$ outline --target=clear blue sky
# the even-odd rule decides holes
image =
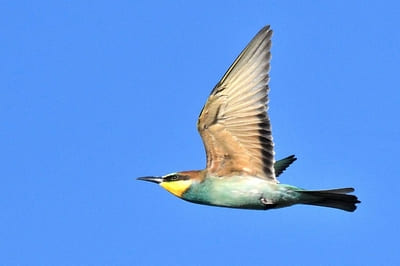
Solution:
[[[396,1],[205,1],[195,4],[188,1],[3,1],[0,5],[0,249],[0,264],[11,265],[282,265],[400,265],[400,256],[398,251],[400,179],[398,161],[400,145],[400,74],[400,4]],[[162,175],[180,170],[201,169],[206,165],[203,145],[195,127],[198,114],[211,90],[238,54],[262,26],[269,24],[274,28],[271,77],[270,110],[277,158],[295,154],[299,158],[280,178],[281,182],[312,189],[354,186],[362,203],[354,214],[327,208],[301,206],[269,211],[246,211],[194,205],[176,198],[156,185],[135,180],[137,176]]]

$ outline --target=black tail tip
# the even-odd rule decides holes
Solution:
[[[350,195],[346,193],[354,192],[354,188],[342,188],[340,189],[325,190],[311,191],[303,191],[304,194],[308,195],[307,200],[304,204],[313,205],[327,207],[339,209],[350,212],[354,212],[357,208],[357,204],[362,202],[354,195]]]

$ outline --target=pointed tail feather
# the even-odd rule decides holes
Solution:
[[[357,208],[356,204],[360,202],[356,196],[346,194],[354,191],[354,188],[342,188],[340,189],[325,190],[309,191],[300,191],[304,197],[304,204],[335,208],[340,209],[347,211],[352,212]]]

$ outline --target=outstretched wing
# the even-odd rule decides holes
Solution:
[[[267,112],[269,74],[271,53],[270,52],[272,31],[268,25],[259,31],[230,67],[226,73],[212,91],[198,119],[197,127],[205,146],[207,157],[207,170],[211,173],[218,176],[228,176],[240,174],[247,174],[268,180],[272,182],[276,182],[274,166],[274,153],[270,122]]]

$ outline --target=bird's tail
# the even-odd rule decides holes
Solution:
[[[361,203],[355,195],[350,195],[346,194],[354,191],[354,188],[340,188],[342,189],[321,190],[311,191],[303,190],[305,191],[298,191],[303,194],[304,204],[335,208],[340,209],[347,211],[352,212],[357,208],[356,203]]]

